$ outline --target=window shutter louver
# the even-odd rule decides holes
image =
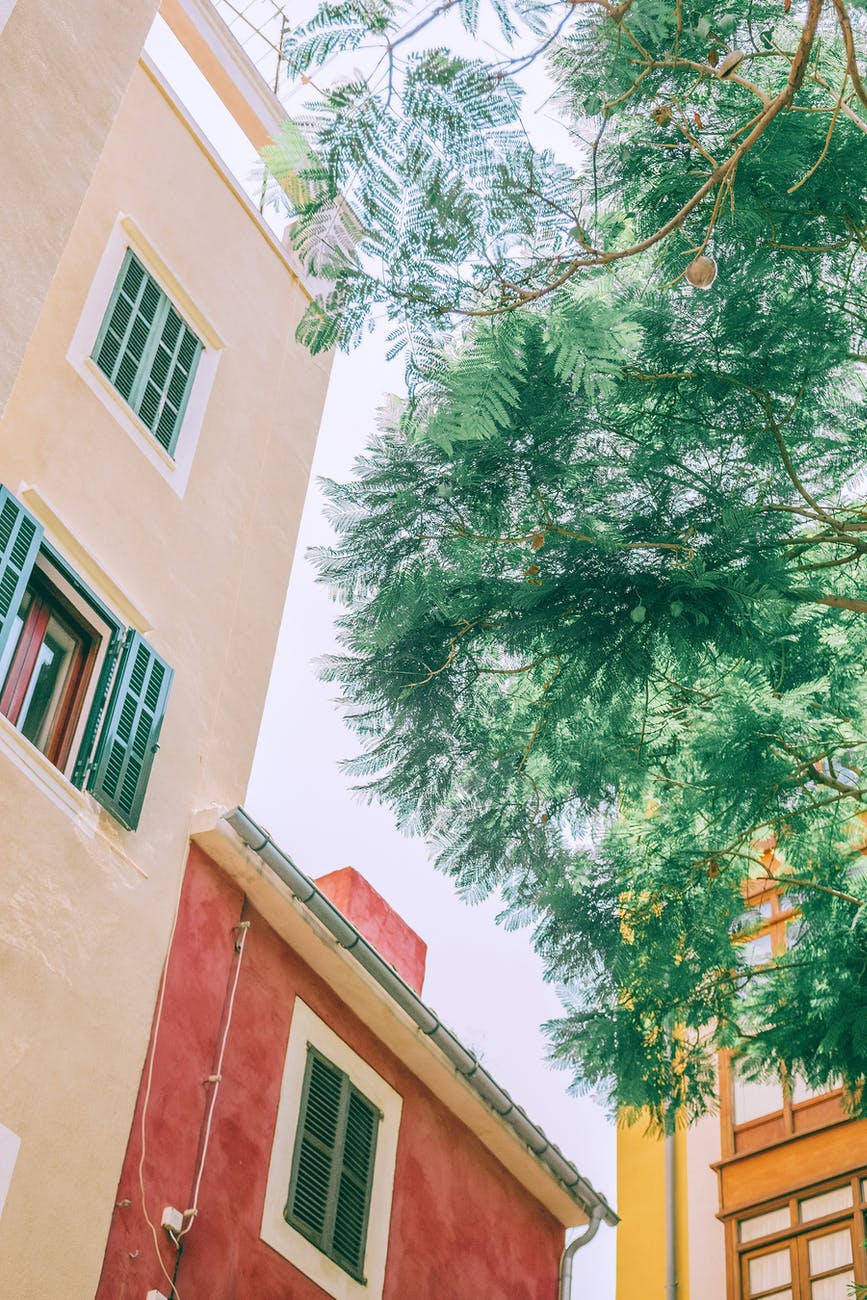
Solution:
[[[102,726],[94,765],[88,787],[98,801],[128,828],[134,830],[137,825],[163,719],[173,671],[137,632],[130,630],[126,639],[113,692]]]
[[[353,1272],[358,1273],[362,1270],[378,1119],[378,1113],[363,1096],[350,1086],[342,1166],[338,1191],[333,1238],[335,1253],[345,1261]]]
[[[0,656],[6,644],[38,553],[44,530],[38,522],[5,487],[0,487]]]
[[[184,322],[163,291],[129,249],[93,351],[95,362],[167,452],[173,453],[203,344]]]
[[[325,1232],[342,1096],[342,1075],[317,1056],[310,1054],[308,1063],[295,1164],[286,1213],[320,1242]]]
[[[309,1048],[289,1193],[285,1211],[285,1219],[355,1277],[362,1277],[379,1111],[351,1085],[348,1076]]]

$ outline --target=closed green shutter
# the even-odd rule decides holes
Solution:
[[[362,1278],[377,1132],[380,1115],[378,1109],[352,1085],[347,1075],[309,1047],[288,1199],[284,1218],[356,1278]]]
[[[127,827],[134,830],[137,825],[163,719],[173,671],[137,632],[131,630],[127,635],[112,696],[102,725],[95,761],[88,787],[99,802]]]
[[[0,656],[6,644],[38,553],[44,530],[38,522],[5,487],[0,486]]]
[[[333,1253],[338,1262],[344,1262],[351,1272],[359,1274],[362,1270],[379,1113],[360,1093],[350,1087],[348,1099],[343,1155],[337,1194],[333,1239]]]
[[[164,292],[132,252],[128,250],[94,348],[93,360],[170,455],[174,450],[202,348],[201,342],[184,322]]]

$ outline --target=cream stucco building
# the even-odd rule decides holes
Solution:
[[[97,1283],[195,810],[243,800],[273,655],[330,362],[310,357],[293,339],[309,295],[297,266],[237,180],[145,48],[157,0],[0,0],[0,214],[0,412],[0,915],[0,1295],[32,1300],[89,1300]],[[208,0],[165,0],[160,17],[223,109],[258,149],[282,117],[279,106]]]

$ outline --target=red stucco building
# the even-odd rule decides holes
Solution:
[[[194,833],[161,995],[115,1207],[97,1300],[138,1300],[174,1296],[182,1300],[504,1300],[554,1300],[564,1289],[560,1273],[566,1226],[617,1220],[612,1210],[421,1000],[425,944],[351,868],[311,882],[244,812],[202,817]]]

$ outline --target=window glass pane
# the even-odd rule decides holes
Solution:
[[[767,1291],[774,1286],[783,1286],[791,1281],[791,1265],[789,1247],[784,1249],[749,1259],[749,1281],[751,1294],[756,1295]]]
[[[845,1272],[812,1282],[811,1287],[811,1300],[853,1300],[854,1272],[850,1269]]]
[[[862,1179],[861,1184],[861,1198],[863,1201],[867,1201],[867,1179]]]
[[[767,1294],[761,1297],[761,1300],[793,1300],[792,1290],[788,1288],[784,1290],[777,1291],[772,1294]]]
[[[792,1102],[797,1103],[813,1097],[824,1095],[828,1092],[839,1087],[839,1082],[832,1080],[830,1084],[815,1089],[811,1087],[800,1077],[795,1075],[791,1082]]]
[[[745,945],[745,954],[750,965],[763,965],[771,961],[773,955],[771,934],[767,933],[751,941]]]
[[[851,1233],[848,1227],[842,1230],[811,1239],[808,1244],[810,1271],[812,1277],[852,1263],[852,1248]]]
[[[800,1218],[802,1222],[809,1222],[840,1210],[849,1208],[852,1204],[852,1196],[851,1185],[844,1186],[801,1201],[800,1206]]]
[[[789,1228],[791,1223],[789,1206],[784,1206],[740,1222],[740,1241],[746,1243]]]
[[[742,1079],[735,1074],[733,1096],[735,1124],[742,1124],[765,1115],[771,1114],[782,1109],[783,1105],[782,1087],[779,1080],[763,1081],[754,1081]]]
[[[81,643],[52,615],[49,620],[19,717],[19,727],[28,740],[40,749],[45,750],[52,725],[57,715],[64,690],[68,681],[75,653]]]

